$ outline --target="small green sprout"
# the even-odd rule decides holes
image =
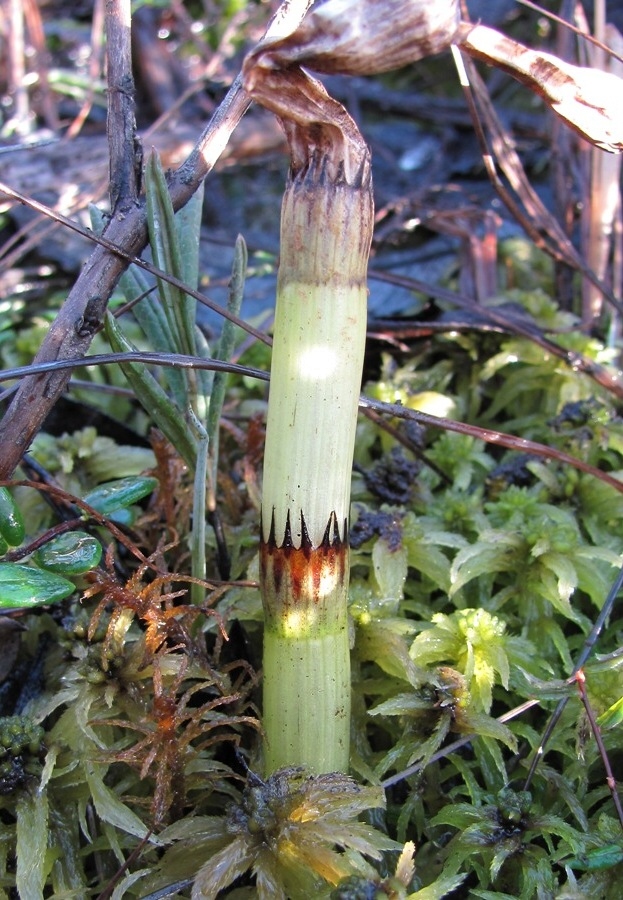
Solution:
[[[422,632],[416,637],[411,647],[411,656],[418,665],[423,666],[443,662],[447,662],[457,668],[464,676],[468,685],[471,701],[478,710],[488,714],[492,703],[492,688],[498,680],[508,690],[510,669],[509,654],[513,649],[513,642],[506,634],[506,625],[502,620],[483,609],[457,610],[450,615],[439,613],[432,616],[433,627]]]
[[[515,751],[517,747],[515,738],[508,728],[493,718],[482,713],[471,701],[466,679],[459,671],[443,665],[428,676],[428,680],[409,692],[401,692],[369,709],[369,716],[398,717],[402,731],[396,739],[391,751],[384,755],[376,767],[375,774],[380,777],[393,768],[418,762],[425,767],[450,733],[475,734],[486,740],[501,741]]]
[[[517,900],[531,900],[535,897],[554,896],[555,878],[551,865],[551,857],[554,851],[565,847],[574,854],[581,853],[586,846],[587,835],[577,830],[556,815],[541,815],[530,793],[504,788],[482,806],[460,803],[446,806],[432,821],[432,825],[450,825],[458,830],[447,847],[447,872],[456,872],[468,858],[479,879],[479,886],[486,888],[502,888],[512,873],[517,878]]]

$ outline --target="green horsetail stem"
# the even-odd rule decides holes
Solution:
[[[347,608],[349,574],[348,526],[351,476],[366,333],[367,301],[366,273],[372,232],[373,209],[368,151],[361,139],[356,167],[351,146],[348,167],[310,151],[309,164],[293,171],[283,200],[281,226],[281,257],[278,281],[264,467],[261,538],[261,585],[265,614],[264,655],[264,696],[265,762],[267,774],[283,766],[302,765],[317,773],[348,770],[350,718],[350,668]]]

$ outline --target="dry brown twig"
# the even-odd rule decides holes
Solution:
[[[109,152],[109,192],[112,217],[121,216],[137,203],[140,188],[142,161],[142,149],[137,139],[134,106],[135,89],[132,68],[131,35],[131,9],[129,0],[107,0],[105,17],[108,66],[108,102],[107,133]]]

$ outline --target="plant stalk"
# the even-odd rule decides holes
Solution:
[[[367,297],[366,278],[373,214],[369,157],[364,141],[341,107],[329,98],[321,87],[306,75],[289,73],[289,85],[302,83],[308,94],[315,92],[330,124],[317,122],[318,108],[311,110],[312,123],[284,121],[292,149],[292,167],[282,206],[280,267],[278,279],[264,469],[260,564],[261,587],[265,614],[264,655],[264,717],[266,774],[287,766],[304,766],[317,774],[349,769],[350,669],[347,609],[349,571],[348,528],[351,475],[366,333]]]

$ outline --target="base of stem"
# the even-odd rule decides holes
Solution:
[[[266,629],[264,639],[264,694],[265,764],[266,776],[283,767],[303,766],[315,774],[334,772],[348,773],[349,763],[350,714],[350,660],[348,630],[345,626],[337,632],[314,637],[288,636]]]

